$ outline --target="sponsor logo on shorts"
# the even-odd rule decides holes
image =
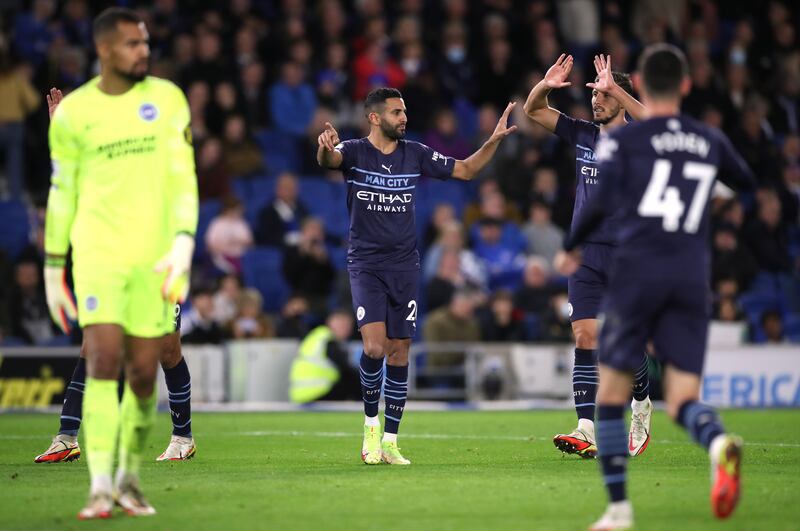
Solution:
[[[144,120],[149,122],[155,120],[158,115],[158,111],[154,104],[149,103],[145,103],[140,106],[139,111],[139,116]]]
[[[365,316],[365,309],[362,305],[357,308],[356,316],[357,314],[357,320],[362,321]]]
[[[98,305],[98,300],[96,296],[88,296],[85,302],[85,306],[88,311],[93,311],[97,309]]]

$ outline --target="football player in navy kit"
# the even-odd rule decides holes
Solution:
[[[531,91],[523,108],[530,118],[575,147],[576,153],[576,195],[572,227],[587,200],[594,195],[603,177],[598,169],[595,154],[595,146],[600,137],[615,129],[626,125],[626,112],[637,120],[644,118],[645,108],[632,95],[630,77],[626,74],[612,71],[610,56],[595,56],[594,63],[597,76],[594,82],[586,83],[592,90],[593,122],[575,119],[548,106],[547,95],[551,90],[569,86],[568,78],[573,65],[572,56],[563,54]],[[601,310],[601,302],[608,284],[608,270],[615,245],[614,232],[617,222],[616,216],[612,214],[600,221],[587,238],[583,251],[583,264],[568,280],[569,309],[576,345],[573,370],[573,395],[579,424],[572,433],[556,435],[553,440],[556,447],[565,453],[573,453],[585,458],[593,458],[596,454],[594,423],[598,376],[597,369],[597,351],[598,315]],[[652,407],[649,397],[648,360],[643,349],[634,384],[631,424],[628,445],[630,455],[639,455],[646,449],[650,439],[650,426]]]
[[[318,138],[317,160],[321,167],[342,170],[347,184],[347,203],[350,219],[347,265],[350,277],[353,305],[363,341],[360,372],[365,414],[364,437],[361,456],[365,463],[411,464],[398,452],[397,435],[407,396],[408,352],[416,327],[420,258],[417,248],[415,221],[415,196],[417,183],[423,175],[427,178],[469,180],[476,176],[494,154],[500,141],[515,130],[516,126],[507,127],[508,117],[515,104],[509,103],[502,115],[493,134],[477,151],[465,160],[455,160],[420,143],[404,139],[407,121],[406,107],[400,92],[392,88],[380,88],[370,92],[365,101],[365,114],[370,126],[369,136],[342,142],[330,122]],[[381,441],[378,406],[382,386],[385,400],[384,433]],[[384,386],[384,357],[386,365]]]
[[[591,527],[597,530],[626,529],[633,527],[633,512],[625,491],[627,456],[623,409],[631,394],[631,385],[644,344],[652,338],[655,354],[664,364],[664,390],[668,414],[691,434],[709,453],[712,469],[711,506],[717,518],[727,518],[737,506],[740,489],[741,439],[726,432],[716,411],[699,400],[710,313],[709,201],[716,177],[735,189],[753,188],[755,181],[750,170],[722,133],[680,113],[681,100],[689,91],[688,65],[682,52],[670,44],[648,46],[640,60],[636,81],[651,118],[615,130],[597,144],[597,159],[603,180],[596,195],[587,202],[564,245],[568,251],[586,240],[595,224],[613,211],[618,217],[616,242],[605,305],[606,319],[601,331],[599,355],[600,384],[597,396],[597,440],[602,474],[611,500],[605,515]],[[579,260],[578,253],[560,253],[556,258],[556,265],[564,275],[576,270]]]

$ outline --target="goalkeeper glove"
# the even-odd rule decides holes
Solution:
[[[194,247],[194,238],[186,233],[179,233],[175,238],[169,252],[155,265],[154,272],[167,274],[161,288],[162,297],[171,303],[183,303],[189,290],[189,275]]]
[[[66,281],[66,272],[64,266],[65,261],[63,257],[47,257],[46,264],[44,270],[44,278],[47,304],[52,319],[64,333],[69,334],[71,330],[70,321],[77,321],[77,309],[71,293]]]

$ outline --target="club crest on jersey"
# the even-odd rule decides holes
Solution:
[[[98,305],[98,300],[96,296],[89,296],[86,298],[85,305],[87,311],[93,311],[97,309]]]
[[[149,122],[155,120],[158,115],[158,109],[153,104],[149,103],[145,103],[140,106],[139,111],[139,116],[144,120]]]

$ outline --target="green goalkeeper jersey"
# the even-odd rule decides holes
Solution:
[[[175,235],[182,232],[194,235],[197,223],[198,207],[197,184],[189,125],[190,115],[187,102],[181,90],[171,82],[149,76],[122,95],[112,96],[100,91],[98,77],[88,82],[66,97],[59,105],[51,121],[49,136],[53,170],[46,217],[45,248],[48,255],[65,255],[71,243],[75,259],[89,264],[152,265],[168,251]]]

